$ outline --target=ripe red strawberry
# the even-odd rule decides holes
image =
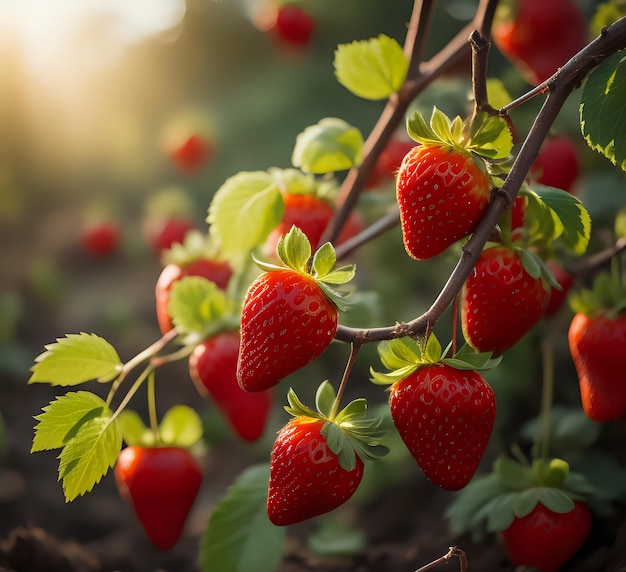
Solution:
[[[494,42],[501,52],[513,63],[528,82],[536,86],[550,77],[575,54],[586,45],[586,24],[581,10],[574,0],[555,0],[548,2],[541,0],[509,0],[500,3],[496,15],[492,32]]]
[[[106,256],[112,253],[118,248],[121,235],[121,231],[117,224],[111,221],[102,221],[90,224],[85,227],[82,232],[81,242],[84,250],[89,254],[93,256],[100,257]]]
[[[381,418],[365,418],[367,406],[364,399],[355,400],[337,412],[335,392],[328,382],[324,382],[316,393],[317,412],[303,405],[291,389],[288,395],[289,406],[284,408],[294,416],[279,432],[272,448],[267,506],[269,519],[276,525],[288,525],[306,520],[333,510],[345,502],[354,494],[362,479],[364,468],[363,458],[373,460],[387,453],[387,449],[378,444],[387,431],[379,429]]]
[[[341,304],[341,295],[330,286],[344,283],[351,279],[354,273],[354,267],[343,267],[332,271],[336,259],[333,247],[328,243],[319,249],[311,260],[310,244],[300,229],[294,226],[280,241],[277,248],[280,259],[288,266],[282,267],[259,263],[264,272],[250,285],[243,303],[241,321],[241,344],[237,370],[237,378],[242,388],[248,391],[260,391],[277,384],[285,377],[316,359],[328,346],[334,338],[338,323],[338,308]]]
[[[161,333],[165,334],[174,327],[168,309],[171,288],[175,282],[187,276],[200,276],[215,283],[218,288],[226,290],[232,274],[232,268],[227,261],[219,259],[212,245],[199,232],[193,231],[187,234],[184,245],[175,245],[163,254],[163,260],[166,264],[158,278],[155,287],[156,309],[157,319]]]
[[[151,246],[157,254],[161,255],[167,250],[172,248],[173,244],[183,244],[187,233],[195,229],[195,225],[190,220],[175,218],[164,220],[158,225],[158,229],[154,229],[155,236],[151,240]]]
[[[579,311],[572,320],[568,332],[568,343],[578,377],[583,408],[588,417],[599,422],[608,422],[621,418],[626,412],[626,387],[624,380],[622,364],[623,356],[626,351],[626,314],[612,316],[606,313],[591,316]]]
[[[476,471],[490,438],[496,414],[496,402],[493,390],[475,368],[493,367],[488,354],[471,363],[467,357],[480,355],[466,348],[451,360],[442,357],[442,348],[432,333],[424,350],[416,341],[409,338],[387,342],[379,345],[380,360],[393,372],[386,374],[372,372],[374,383],[391,383],[389,402],[392,419],[405,445],[427,478],[435,484],[447,490],[459,490],[466,486]]]
[[[403,240],[406,251],[413,258],[419,260],[429,259],[441,253],[449,246],[472,232],[486,211],[490,198],[490,181],[486,172],[486,164],[478,153],[487,153],[493,158],[502,158],[507,156],[512,145],[507,124],[502,118],[491,119],[499,133],[506,131],[505,143],[497,149],[486,150],[485,146],[493,143],[491,135],[477,124],[488,120],[482,115],[471,128],[474,138],[469,135],[460,117],[452,121],[435,107],[429,126],[418,112],[408,122],[409,135],[419,143],[406,154],[399,168],[396,180],[396,194],[399,207]],[[485,170],[479,167],[480,162]]]
[[[285,211],[281,222],[270,234],[265,242],[264,249],[265,254],[270,257],[275,255],[278,241],[285,234],[295,225],[303,231],[311,244],[312,249],[317,249],[320,245],[321,239],[335,212],[329,203],[313,194],[303,194],[284,192],[282,196],[285,207]],[[353,212],[348,218],[335,243],[340,244],[363,230],[363,224],[357,212]]]
[[[416,142],[412,140],[406,140],[395,138],[391,138],[379,156],[369,176],[365,186],[366,190],[378,187],[388,181],[394,181],[396,177],[402,161],[407,153],[416,146]]]
[[[288,45],[301,48],[309,44],[310,40],[315,28],[315,19],[308,13],[298,6],[287,4],[279,7],[276,13],[276,20],[272,30],[275,36],[281,41]]]
[[[570,192],[578,176],[579,169],[577,151],[571,139],[564,135],[556,137],[552,137],[545,140],[538,156],[531,168],[531,173],[537,177],[537,182],[544,185],[558,188]]]
[[[209,163],[215,154],[215,149],[211,141],[207,138],[195,133],[191,133],[173,143],[169,150],[170,157],[178,170],[183,173],[194,173],[199,171]]]
[[[268,497],[268,514],[271,521],[277,525],[293,524],[328,512],[338,507],[350,498],[358,487],[362,478],[364,465],[362,460],[357,455],[355,468],[348,472],[340,466],[338,457],[329,449],[326,438],[320,433],[325,422],[319,419],[297,418],[292,420],[280,430],[272,448]]]
[[[202,474],[195,460],[187,450],[179,447],[158,447],[150,448],[131,446],[122,450],[118,457],[114,472],[120,495],[132,507],[150,539],[158,549],[167,550],[177,543],[202,481]]]
[[[237,382],[236,371],[240,340],[238,332],[225,332],[198,344],[189,358],[189,369],[191,378],[200,394],[215,404],[226,417],[237,434],[244,440],[249,442],[256,441],[263,433],[271,406],[271,396],[269,392],[261,392],[253,393],[244,391]]]
[[[586,505],[582,502],[576,501],[572,510],[561,514],[550,510],[540,503],[527,515],[521,518],[515,518],[513,522],[502,534],[508,558],[511,563],[516,566],[524,565],[537,567],[541,572],[555,572],[577,552],[588,536],[591,529],[591,515]]]
[[[461,295],[461,317],[463,331],[466,341],[479,352],[492,352],[499,355],[517,343],[539,320],[544,313],[548,302],[549,293],[541,277],[534,278],[525,268],[520,252],[513,248],[502,245],[498,245],[484,249],[477,261],[472,272],[464,284]]]

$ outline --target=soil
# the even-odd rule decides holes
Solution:
[[[170,551],[160,552],[152,546],[119,496],[110,473],[91,493],[66,504],[57,477],[57,461],[55,452],[29,454],[34,417],[59,391],[43,385],[27,386],[28,369],[43,346],[64,333],[82,330],[99,332],[107,339],[123,340],[120,355],[131,356],[157,337],[151,296],[147,296],[159,270],[158,263],[146,256],[132,262],[122,255],[105,260],[90,260],[73,247],[67,248],[74,226],[60,223],[32,233],[31,242],[20,241],[21,248],[4,253],[3,268],[10,268],[9,285],[20,290],[23,310],[14,339],[3,355],[13,352],[11,368],[3,364],[0,408],[6,431],[5,448],[0,458],[0,572],[155,572],[190,572],[199,570],[197,563],[198,544],[212,507],[241,469],[258,460],[256,452],[227,439],[207,453],[204,465],[205,481],[180,543]],[[513,572],[496,536],[475,545],[469,537],[451,538],[443,515],[452,497],[427,482],[417,470],[357,508],[352,516],[366,534],[367,546],[357,557],[322,557],[309,551],[305,538],[311,527],[307,524],[289,528],[286,552],[278,572],[412,572],[445,555],[453,545],[465,552],[471,572]],[[626,572],[626,510],[623,506],[610,517],[595,522],[593,532],[576,558],[562,569],[567,572]],[[33,256],[29,249],[35,244],[45,244],[42,236],[56,236],[52,249],[67,290],[55,301],[44,300],[20,262]],[[126,302],[117,313],[132,313],[132,320],[106,318],[97,308],[121,291]],[[177,391],[177,399],[194,407],[203,404],[190,383]],[[459,563],[454,557],[447,564],[443,562],[434,569],[459,570]],[[17,244],[16,237],[7,232],[3,244]]]

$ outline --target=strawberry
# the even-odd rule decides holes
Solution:
[[[346,502],[358,488],[364,472],[364,463],[361,457],[375,459],[386,453],[386,449],[378,443],[385,433],[378,429],[381,419],[365,419],[366,404],[364,399],[355,400],[339,413],[334,413],[336,396],[327,381],[317,391],[318,412],[303,405],[291,389],[288,395],[289,406],[284,408],[294,416],[278,433],[271,452],[267,510],[271,522],[279,526],[297,523],[331,511]]]
[[[334,338],[338,324],[338,308],[343,308],[341,293],[334,289],[333,285],[342,284],[350,280],[354,274],[354,266],[347,266],[333,270],[336,259],[333,247],[328,242],[318,250],[312,258],[310,244],[303,232],[295,225],[278,243],[277,251],[284,266],[257,262],[264,271],[250,286],[244,298],[241,319],[241,343],[237,369],[237,378],[242,388],[248,391],[260,391],[277,384],[280,380],[314,360],[325,350]]]
[[[98,257],[103,257],[115,252],[119,245],[121,234],[119,226],[115,222],[105,220],[88,224],[82,231],[81,241],[83,249],[90,255]]]
[[[464,284],[461,294],[461,318],[464,337],[472,347],[481,352],[492,352],[497,355],[502,353],[517,343],[539,320],[544,313],[548,302],[549,293],[541,274],[535,278],[525,267],[522,256],[531,257],[530,252],[524,253],[518,249],[503,245],[497,245],[485,249],[478,259],[472,272]],[[533,258],[535,265],[539,263]]]
[[[577,552],[588,536],[591,529],[591,515],[588,508],[583,502],[577,501],[569,512],[561,513],[554,512],[540,503],[528,514],[521,518],[515,518],[512,524],[502,532],[505,547],[508,559],[514,565],[536,566],[541,572],[555,572]]]
[[[169,153],[172,161],[178,170],[182,173],[192,173],[197,172],[204,168],[212,159],[215,154],[215,149],[213,143],[207,138],[197,133],[189,133],[174,143],[170,146]]]
[[[237,381],[236,372],[240,340],[238,332],[224,332],[200,343],[195,348],[189,358],[189,369],[191,378],[202,396],[213,401],[228,420],[239,437],[248,442],[256,441],[263,434],[271,404],[270,392],[249,393],[241,389]]]
[[[294,47],[301,48],[309,44],[315,28],[315,19],[307,12],[298,6],[289,4],[285,4],[277,9],[275,23],[272,29],[273,34],[283,43]]]
[[[409,338],[392,340],[378,345],[382,363],[394,372],[387,374],[373,373],[373,381],[382,384],[391,382],[389,401],[392,419],[405,445],[427,478],[436,485],[448,490],[459,490],[466,486],[476,471],[490,438],[496,414],[496,400],[492,389],[474,367],[492,367],[495,362],[489,360],[490,355],[477,354],[466,348],[452,359],[442,358],[442,350],[435,336],[431,334],[424,349],[415,341]]]
[[[152,248],[161,256],[175,244],[184,244],[185,238],[188,232],[195,229],[195,225],[189,220],[177,218],[170,218],[172,219],[163,220],[158,229],[155,229],[155,235],[152,244]]]
[[[403,240],[406,251],[413,258],[419,260],[429,259],[444,251],[447,247],[472,232],[486,211],[490,198],[490,180],[486,172],[486,163],[476,153],[489,152],[494,158],[507,156],[512,145],[509,131],[505,121],[500,118],[492,118],[500,133],[506,131],[503,147],[496,150],[485,151],[484,146],[493,137],[486,134],[486,130],[473,125],[471,131],[476,137],[468,137],[460,116],[451,122],[448,117],[435,108],[429,127],[419,113],[415,113],[408,123],[409,133],[420,145],[415,146],[406,154],[398,171],[396,182],[396,194],[399,207]],[[482,115],[476,122],[488,120]]]
[[[177,447],[151,447],[130,446],[120,451],[114,471],[117,485],[121,496],[134,510],[152,543],[161,550],[166,550],[172,547],[178,542],[187,517],[202,482],[202,474],[195,460],[186,449]]]
[[[225,290],[232,275],[232,269],[229,263],[216,257],[215,251],[200,233],[195,231],[188,234],[184,245],[175,245],[163,254],[163,259],[166,264],[158,277],[155,287],[156,309],[157,319],[161,333],[164,334],[171,330],[173,326],[168,307],[171,288],[175,282],[186,276],[200,276],[215,283],[220,289]]]
[[[492,30],[493,40],[500,51],[513,63],[528,82],[534,85],[541,83],[551,76],[586,44],[586,24],[581,10],[574,0],[553,0],[549,2],[542,0],[507,0],[499,4]]]
[[[570,192],[578,176],[579,168],[577,152],[572,140],[564,134],[556,137],[551,137],[545,140],[539,153],[531,168],[531,173],[537,178],[537,182],[544,185],[558,188]]]

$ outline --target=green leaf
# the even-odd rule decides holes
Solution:
[[[184,448],[190,447],[196,443],[202,438],[203,432],[202,422],[195,410],[190,407],[182,405],[176,405],[169,409],[162,418],[159,428],[160,438],[165,444]]]
[[[277,247],[277,253],[280,259],[287,267],[300,272],[307,273],[307,264],[311,256],[311,245],[305,233],[298,227],[293,225],[289,231],[278,240]]]
[[[593,15],[589,26],[591,37],[594,38],[600,35],[603,28],[615,22],[622,17],[626,16],[626,2],[623,0],[610,0],[598,5],[596,11]]]
[[[413,115],[408,118],[407,123],[407,130],[410,137],[419,143],[427,145],[430,144],[441,144],[441,140],[439,137],[426,121],[424,117],[421,113],[416,111]],[[433,114],[434,112],[436,108],[433,108]]]
[[[90,491],[101,479],[115,463],[122,446],[122,436],[117,420],[111,420],[110,411],[109,413],[89,420],[82,425],[76,435],[66,443],[59,457],[59,478],[62,482],[66,501],[72,501],[78,496]]]
[[[423,362],[422,349],[419,343],[412,338],[408,337],[401,337],[379,343],[378,348],[379,356],[383,365],[390,370],[394,370],[408,366],[417,364]]]
[[[626,98],[626,53],[622,51],[608,57],[588,77],[583,88],[580,109],[580,118],[582,134],[590,147],[602,154],[614,164],[626,171],[626,109],[624,105]]]
[[[35,417],[38,422],[35,431],[31,453],[39,451],[61,448],[65,446],[83,424],[89,420],[103,415],[108,409],[105,402],[97,395],[86,391],[68,392],[70,393],[58,397],[47,406],[43,407],[43,413]]]
[[[355,529],[335,520],[325,520],[315,532],[307,537],[307,544],[309,549],[314,553],[325,556],[355,556],[363,552],[366,545],[366,534],[361,530]]]
[[[496,109],[500,109],[512,101],[512,98],[504,84],[499,78],[487,78],[487,94],[490,105]]]
[[[46,351],[38,356],[35,360],[35,365],[31,368],[32,374],[27,383],[48,383],[52,385],[71,386],[95,379],[100,382],[108,382],[113,380],[121,373],[123,365],[114,347],[105,340],[93,334],[81,333],[79,334],[69,334],[64,338],[58,338],[57,342],[45,346]]]
[[[480,112],[475,117],[472,123],[470,140],[468,148],[479,155],[492,159],[504,159],[510,155],[513,145],[511,132],[505,119],[501,117],[490,115],[484,112]]]
[[[205,533],[201,541],[200,554],[201,570],[205,572],[275,572],[281,561],[285,544],[286,528],[274,526],[269,520],[266,507],[269,476],[269,464],[251,466],[240,474],[226,494],[212,510]]]
[[[334,63],[335,74],[339,82],[350,91],[356,95],[365,99],[376,100],[387,98],[393,93],[399,90],[403,83],[408,69],[408,59],[403,52],[402,48],[395,39],[390,38],[381,33],[377,38],[373,38],[365,41],[356,41],[349,44],[340,44],[335,52]]]
[[[207,221],[210,225],[210,233],[218,241],[225,256],[232,257],[242,257],[264,242],[269,234],[281,222],[284,212],[284,204],[280,190],[272,175],[264,171],[254,171],[250,172],[241,172],[226,180],[216,192],[209,207]]]
[[[478,352],[466,343],[456,352],[452,358],[444,358],[441,361],[457,369],[464,370],[486,370],[491,369],[499,365],[502,360],[503,355],[496,358],[492,358],[492,352]]]
[[[329,117],[321,120],[316,124],[308,127],[297,136],[292,156],[292,163],[307,173],[324,174],[349,169],[360,164],[362,157],[363,138],[359,130],[341,119]]]
[[[336,254],[334,248],[331,243],[325,243],[315,252],[312,263],[313,275],[318,279],[325,279],[332,271],[336,263]]]
[[[424,360],[429,363],[437,363],[441,361],[442,357],[442,348],[440,343],[434,333],[431,333],[428,338],[423,356]]]
[[[327,379],[318,388],[315,399],[317,410],[325,417],[329,417],[334,406],[336,395],[332,386]]]
[[[350,281],[355,276],[356,270],[356,266],[353,264],[348,265],[336,269],[327,274],[317,277],[320,281],[326,284],[343,285]]]
[[[317,419],[321,418],[320,414],[302,403],[292,388],[290,388],[287,395],[288,406],[283,407],[287,412],[295,417],[303,416]]]
[[[214,282],[199,276],[187,276],[173,283],[170,293],[168,308],[173,323],[182,334],[194,334],[199,338],[206,337],[207,333],[218,326],[217,322],[226,316],[230,308],[228,299],[225,294]]]

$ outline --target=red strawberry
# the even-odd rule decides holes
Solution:
[[[567,136],[563,136],[549,138],[545,140],[538,156],[531,168],[531,173],[537,177],[537,182],[544,185],[558,188],[570,192],[578,176],[579,169],[577,151],[572,141]]]
[[[202,481],[202,474],[195,460],[186,449],[175,447],[164,447],[146,448],[132,445],[122,450],[118,457],[114,472],[119,491],[122,497],[133,509],[153,544],[161,550],[166,550],[174,546],[179,539],[187,517],[192,506]]]
[[[315,20],[311,15],[298,6],[288,4],[279,7],[276,14],[276,20],[272,31],[278,39],[288,45],[300,48],[305,46],[310,42],[315,26]]]
[[[363,462],[357,455],[355,468],[348,472],[340,466],[338,457],[329,449],[326,438],[320,433],[325,422],[319,419],[295,418],[279,431],[271,453],[270,477],[267,508],[270,520],[277,525],[287,525],[302,521],[328,512],[338,507],[350,498],[358,487],[363,475]]]
[[[560,309],[574,283],[574,279],[561,265],[554,261],[551,260],[546,263],[558,283],[561,287],[561,290],[555,288],[551,288],[548,303],[546,307],[545,314],[547,316],[552,316]]]
[[[492,352],[497,355],[502,353],[517,343],[538,321],[545,312],[549,295],[541,276],[535,278],[525,269],[520,253],[515,249],[502,245],[497,245],[483,250],[472,272],[464,284],[461,295],[461,315],[463,332],[466,340],[472,347],[481,352]]]
[[[169,150],[170,156],[174,164],[181,173],[193,173],[199,171],[209,163],[215,154],[215,149],[213,144],[206,138],[196,133],[190,133],[172,144]]]
[[[242,388],[248,391],[260,391],[277,384],[280,380],[316,359],[328,346],[334,338],[338,324],[338,306],[342,297],[330,286],[346,282],[352,278],[354,271],[353,267],[345,267],[332,271],[335,261],[334,249],[328,242],[311,258],[310,244],[300,229],[294,226],[290,232],[281,239],[277,248],[280,258],[288,267],[260,264],[265,271],[250,285],[243,303],[241,321],[241,344],[237,370],[237,378]]]
[[[451,122],[447,116],[435,108],[429,127],[420,114],[416,113],[408,122],[409,135],[421,144],[414,147],[406,154],[400,166],[396,180],[396,193],[400,211],[400,217],[404,246],[409,255],[418,260],[429,259],[444,251],[447,247],[472,232],[486,211],[490,197],[490,179],[478,165],[485,162],[476,154],[484,149],[481,145],[488,143],[484,136],[477,136],[477,140],[473,140],[467,135],[460,117]],[[494,152],[492,156],[507,156],[512,144],[509,137],[508,144]],[[494,118],[499,124],[499,130],[509,130],[503,119]],[[480,133],[481,129],[472,127],[471,131]],[[480,122],[486,120],[481,116]]]
[[[496,413],[496,402],[493,390],[475,368],[493,367],[495,362],[489,360],[489,354],[482,356],[467,348],[456,354],[452,360],[442,357],[442,350],[435,336],[431,334],[425,348],[409,337],[379,344],[380,360],[393,372],[386,374],[372,372],[374,383],[391,383],[389,401],[392,418],[400,436],[426,477],[435,484],[447,490],[458,490],[466,486],[478,467],[491,435]],[[470,362],[469,355],[481,358]]]
[[[152,248],[160,255],[170,248],[176,243],[183,244],[186,236],[189,231],[195,229],[195,225],[190,220],[175,218],[164,220],[158,225],[158,229],[154,229],[155,234],[154,238],[150,239]]]
[[[572,510],[565,513],[557,513],[547,508],[540,503],[527,515],[521,518],[515,518],[513,522],[502,534],[508,558],[513,565],[518,566],[524,565],[537,567],[541,572],[555,572],[577,552],[588,536],[591,529],[591,515],[586,505],[582,502],[576,501]]]
[[[588,417],[599,422],[608,422],[621,418],[626,412],[626,386],[623,373],[623,356],[626,351],[626,314],[612,316],[606,313],[592,316],[579,312],[572,319],[568,333],[568,343],[578,377],[583,408]]]
[[[586,44],[586,24],[581,10],[574,0],[553,0],[549,2],[542,0],[510,0],[499,3],[492,32],[494,42],[501,52],[514,64],[529,83],[536,85],[546,80],[553,74]]]
[[[244,391],[237,382],[236,371],[240,340],[238,332],[225,332],[198,344],[189,358],[190,376],[201,395],[213,401],[226,417],[237,434],[244,440],[250,442],[257,440],[263,434],[271,404],[271,397],[269,392],[252,393]]]
[[[81,240],[83,248],[88,254],[98,257],[106,256],[112,253],[118,248],[120,240],[121,232],[117,224],[111,221],[103,221],[95,223],[91,223],[83,229]]]
[[[366,182],[365,189],[369,189],[377,187],[386,182],[395,180],[397,174],[403,159],[408,152],[416,146],[416,142],[412,140],[403,140],[392,137],[379,156]]]
[[[363,476],[364,464],[362,457],[372,460],[386,454],[387,449],[378,444],[387,431],[379,429],[381,418],[366,418],[367,405],[364,399],[355,400],[339,412],[336,404],[337,396],[327,380],[321,385],[316,394],[317,412],[303,405],[291,389],[288,394],[289,405],[284,409],[294,416],[279,432],[272,448],[267,508],[269,518],[276,525],[293,524],[329,512],[347,501],[357,489]]]

